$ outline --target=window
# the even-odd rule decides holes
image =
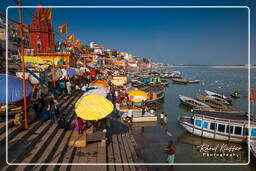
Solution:
[[[41,51],[42,45],[40,40],[38,40],[37,43],[37,51]]]
[[[252,128],[251,131],[251,136],[256,136],[256,128]]]
[[[235,127],[235,129],[234,134],[241,135],[242,129],[241,127]]]
[[[201,127],[202,121],[200,120],[196,120],[196,121],[195,125],[199,127]]]
[[[204,122],[203,124],[203,128],[208,128],[208,124],[209,126],[208,122]]]
[[[233,132],[233,126],[229,126],[229,124],[226,129],[226,133],[228,133],[232,134]]]
[[[215,130],[216,126],[216,124],[215,123],[211,123],[210,125],[210,129],[213,130]]]
[[[224,132],[225,130],[225,125],[219,124],[218,127],[218,132]]]

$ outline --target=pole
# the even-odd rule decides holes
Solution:
[[[27,107],[26,94],[26,84],[25,73],[24,54],[24,50],[23,33],[23,29],[22,12],[22,8],[19,8],[19,13],[20,27],[20,31],[21,47],[21,53],[22,61],[21,59],[22,65],[22,70],[23,76],[22,74],[23,80],[23,93],[24,99],[23,97],[24,103],[24,125],[25,129],[28,129]],[[18,6],[21,6],[21,0],[18,0]]]
[[[254,99],[251,104],[252,104],[252,107],[251,116],[255,115],[254,114]]]
[[[51,32],[52,44],[52,48],[51,46],[52,50],[52,53],[54,53],[54,46],[55,48],[54,41],[54,36],[53,31],[54,33],[53,29],[52,18],[50,19],[51,27]]]
[[[51,49],[52,48],[53,62],[53,71],[52,73],[53,85],[55,89],[56,87],[55,72],[55,63],[54,48],[54,38],[53,31],[52,18],[50,19],[51,29],[51,33],[52,45]]]
[[[56,84],[55,75],[55,58],[54,60],[55,57],[53,53],[53,68],[52,77],[54,88],[56,88]]]

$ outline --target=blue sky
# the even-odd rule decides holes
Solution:
[[[167,9],[88,9],[53,9],[53,24],[56,31],[58,26],[66,22],[70,23],[68,29],[68,33],[75,33],[75,37],[80,39],[82,43],[87,44],[91,41],[105,45],[107,48],[130,52],[136,56],[149,58],[161,62],[175,64],[223,64],[227,65],[238,64],[247,64],[248,49],[247,36],[248,32],[247,21],[248,10],[246,8],[234,9],[175,9],[173,8]],[[42,1],[43,5],[140,5],[221,5],[238,5],[249,6],[251,10],[251,49],[255,49],[255,18],[255,2],[243,0],[202,1],[196,0],[161,0],[155,1],[151,0],[145,1],[80,1],[76,0],[70,1],[64,1],[56,0],[54,1],[47,0]],[[30,24],[31,20],[31,16],[28,12],[24,11],[24,23]],[[23,0],[23,5],[37,5],[39,1],[35,0]],[[11,8],[10,13],[11,18],[17,19],[17,11]],[[251,62],[256,64],[255,51],[251,50]],[[6,3],[1,9],[16,4],[9,1],[2,1]],[[35,9],[29,9],[32,13]]]

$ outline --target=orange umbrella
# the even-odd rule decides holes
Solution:
[[[110,87],[109,86],[108,83],[105,82],[100,80],[97,80],[93,81],[89,84],[92,85],[97,85],[102,86],[106,88]]]

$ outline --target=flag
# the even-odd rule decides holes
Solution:
[[[74,41],[74,33],[69,37],[67,38],[67,42],[71,42]]]
[[[74,46],[79,46],[80,44],[80,40],[79,39],[74,41]]]
[[[251,102],[254,101],[255,96],[255,92],[253,87],[251,91],[250,100]]]
[[[60,33],[64,34],[67,33],[67,23],[64,24],[64,25],[57,27],[60,29]]]
[[[52,18],[52,9],[50,8],[48,8],[45,10],[44,11],[40,18],[40,21],[51,20]]]

